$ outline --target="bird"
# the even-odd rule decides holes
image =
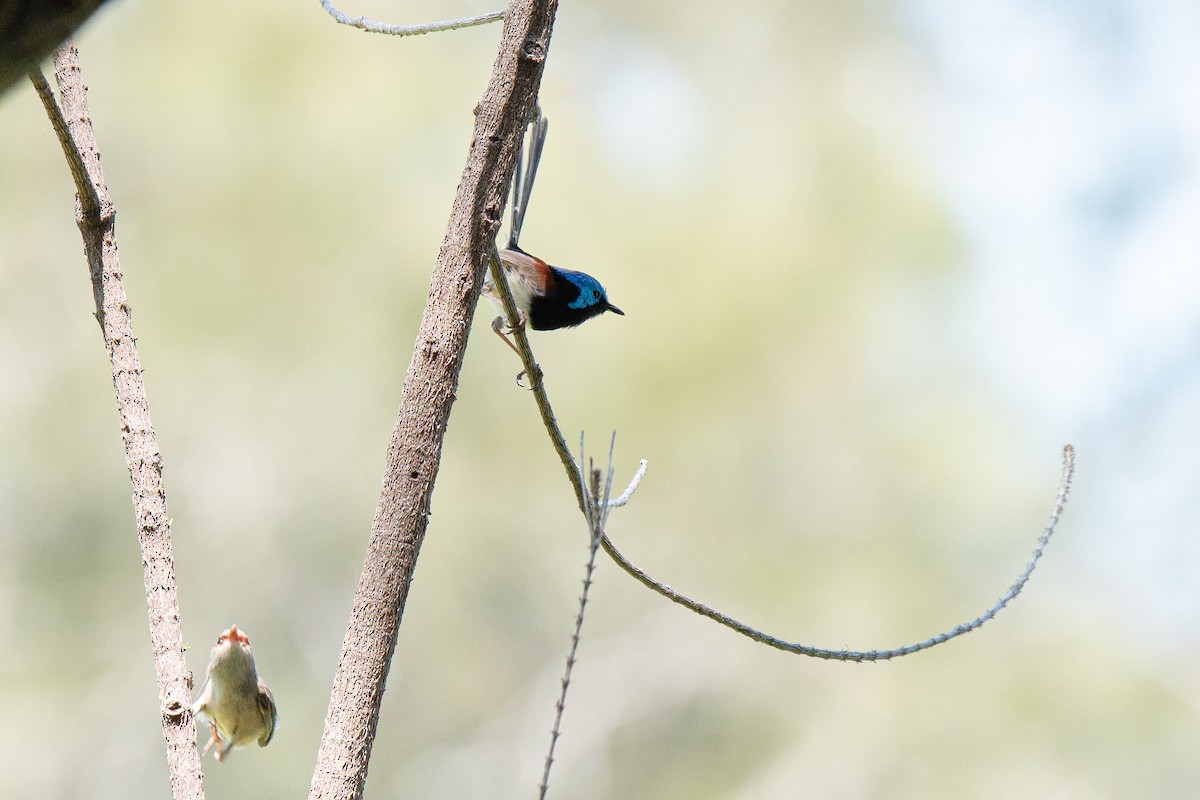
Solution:
[[[272,740],[277,720],[277,708],[269,687],[258,675],[248,637],[235,624],[218,636],[210,655],[205,680],[192,707],[193,714],[203,714],[208,719],[210,738],[202,754],[207,754],[215,745],[217,762],[222,762],[232,748],[256,741],[263,748]]]
[[[527,159],[519,146],[513,180],[512,221],[509,242],[503,250],[492,250],[498,258],[518,311],[518,318],[508,332],[528,324],[533,330],[544,331],[573,327],[607,311],[624,316],[624,312],[609,301],[605,290],[598,280],[585,273],[554,266],[520,248],[518,242],[548,128],[548,121],[537,106],[531,126]],[[505,312],[501,296],[489,272],[485,277],[482,292],[502,314],[492,322],[493,331],[511,348],[520,355],[519,351],[505,334]]]
[[[585,273],[553,266],[519,248],[513,241],[498,255],[520,316],[517,325],[526,324],[534,330],[545,331],[577,326],[589,319],[607,311],[623,316],[624,312],[609,301],[604,287],[593,277]],[[489,274],[484,281],[483,294],[503,313],[503,302]],[[511,347],[515,348],[503,333],[504,317],[500,316],[493,321],[493,330]]]

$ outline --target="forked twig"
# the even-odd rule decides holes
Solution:
[[[333,6],[330,0],[320,0],[322,7],[338,22],[367,32],[398,36],[408,36],[452,30],[481,25],[500,20],[504,17],[505,11],[503,10],[475,16],[413,25],[397,25],[379,22],[365,17],[351,17]]]
[[[29,72],[29,77],[42,104],[47,113],[53,129],[63,151],[75,184],[80,205],[80,215],[83,220],[99,220],[101,213],[101,200],[99,191],[90,178],[82,155],[59,108],[52,89],[45,76],[39,68]]]

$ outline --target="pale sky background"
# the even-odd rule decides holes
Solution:
[[[970,243],[977,270],[968,292],[970,341],[1000,391],[1025,410],[1032,423],[1095,442],[1094,480],[1106,502],[1077,512],[1102,535],[1091,543],[1097,578],[1119,595],[1132,627],[1150,634],[1136,645],[1174,653],[1180,634],[1196,631],[1199,594],[1194,566],[1200,562],[1196,492],[1200,399],[1200,225],[1200,181],[1200,106],[1191,90],[1200,74],[1195,41],[1200,28],[1200,7],[1186,3],[984,3],[953,11],[931,4],[917,4],[913,18],[935,53],[938,77],[935,148],[938,182]],[[989,334],[1015,308],[1023,312],[1002,338]]]

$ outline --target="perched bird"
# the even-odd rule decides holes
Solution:
[[[526,324],[534,330],[552,330],[575,326],[606,311],[624,315],[623,311],[609,302],[604,288],[595,278],[584,273],[555,267],[521,249],[518,242],[548,128],[548,122],[538,107],[530,128],[528,155],[519,145],[513,180],[512,221],[508,246],[497,253],[520,316],[516,323],[517,328]],[[516,352],[520,353],[504,333],[504,304],[489,271],[486,275],[482,292],[502,313],[492,323],[493,330]]]
[[[534,330],[551,330],[576,326],[589,319],[606,311],[624,315],[623,311],[609,302],[605,290],[595,278],[581,272],[555,267],[511,244],[498,254],[516,305],[523,318],[517,324],[526,323]],[[503,306],[499,292],[488,274],[482,293],[503,312]],[[511,346],[501,329],[504,321],[502,316],[493,321],[493,329]]]
[[[254,657],[247,636],[235,624],[219,636],[211,653],[206,672],[206,679],[192,708],[194,714],[204,714],[209,721],[210,739],[203,751],[205,755],[216,745],[216,759],[221,762],[233,747],[246,745],[255,740],[262,748],[270,742],[276,726],[277,711],[273,696],[267,685],[257,674]]]

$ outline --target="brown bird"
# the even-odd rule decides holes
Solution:
[[[235,624],[218,637],[207,666],[206,679],[192,708],[194,714],[204,714],[209,721],[210,739],[204,749],[204,755],[216,745],[216,760],[222,761],[232,748],[256,741],[260,747],[265,747],[273,736],[277,719],[277,709],[270,689],[258,675],[248,637]]]

